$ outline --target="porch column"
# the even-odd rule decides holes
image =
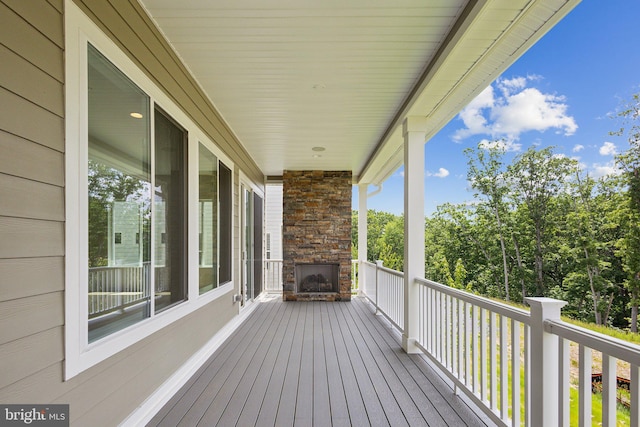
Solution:
[[[366,276],[364,273],[363,262],[367,261],[368,256],[367,241],[368,243],[367,224],[367,198],[368,184],[359,184],[358,187],[359,191],[358,196],[358,271],[361,273],[358,277],[358,293],[361,294],[365,284]]]
[[[424,172],[425,168],[424,155],[424,148],[427,126],[425,117],[413,116],[405,119],[403,123],[404,151],[404,293],[404,330],[402,338],[403,349],[408,353],[416,353],[420,351],[415,344],[418,328],[418,314],[419,306],[417,285],[415,279],[424,277],[425,240],[424,235],[425,224],[424,203]]]

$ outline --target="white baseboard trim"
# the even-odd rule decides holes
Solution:
[[[180,389],[211,356],[234,331],[239,327],[252,311],[256,308],[257,304],[254,303],[249,305],[223,327],[197,352],[191,357],[153,393],[124,420],[120,424],[121,427],[138,427],[142,425],[146,425],[156,414]]]

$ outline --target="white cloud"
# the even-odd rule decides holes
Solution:
[[[490,129],[487,125],[487,120],[484,116],[483,111],[486,109],[492,109],[494,106],[494,92],[492,86],[489,86],[484,90],[475,98],[471,101],[467,107],[461,111],[459,115],[466,127],[466,129],[458,129],[452,138],[457,141],[476,134],[483,134],[490,133]]]
[[[621,171],[616,165],[614,161],[603,164],[595,163],[591,165],[592,176],[595,178],[599,178],[605,176],[620,175]]]
[[[494,85],[499,91],[495,91],[493,85],[481,92],[459,115],[465,127],[456,131],[453,136],[454,141],[459,141],[473,135],[488,135],[494,138],[503,138],[513,141],[517,141],[522,133],[530,131],[543,132],[552,128],[558,133],[569,135],[574,134],[578,127],[573,117],[567,114],[568,106],[564,97],[552,94],[546,94],[535,88],[527,86],[530,81],[539,79],[538,75],[508,79],[499,79]]]
[[[617,154],[617,150],[615,144],[611,142],[604,142],[604,144],[600,147],[599,152],[601,155],[606,156],[612,156]]]
[[[426,176],[431,176],[439,178],[443,178],[447,177],[450,173],[447,169],[440,167],[442,168],[439,168],[438,172],[433,173],[431,172],[427,172]]]
[[[500,139],[502,140],[494,140],[492,141],[487,139],[483,139],[479,144],[480,147],[485,149],[496,148],[502,149],[507,152],[515,152],[520,151],[522,145],[512,140]]]
[[[581,151],[585,148],[584,146],[580,144],[577,144],[573,147],[572,152],[576,153]]]
[[[525,88],[527,83],[527,78],[521,76],[519,77],[515,77],[511,79],[501,79],[496,82],[497,85],[504,95],[507,96],[513,92],[513,91]]]

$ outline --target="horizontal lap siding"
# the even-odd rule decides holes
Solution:
[[[71,405],[71,422],[76,425],[116,425],[134,410],[238,312],[230,295],[226,295],[134,345],[65,382],[64,377],[64,106],[64,63],[63,0],[37,0],[38,5],[22,0],[0,0],[0,175],[0,361],[0,403],[67,403]],[[261,182],[263,175],[154,27],[137,2],[133,1],[75,1],[200,127],[234,161],[236,184],[239,168],[253,180]],[[236,239],[239,234],[237,215],[238,210],[236,185],[234,230]],[[237,278],[238,260],[234,266]]]
[[[64,95],[63,30],[62,1],[39,2],[36,8],[33,3],[20,0],[1,0],[0,5],[0,156],[0,361],[0,401],[4,403],[19,403],[46,402],[48,397],[39,390],[52,391],[41,385],[49,382],[61,387],[64,353]]]

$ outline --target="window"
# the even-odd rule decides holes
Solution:
[[[88,78],[88,261],[88,341],[92,342],[150,316],[149,268],[150,264],[150,221],[151,183],[149,97],[89,43],[87,48]],[[143,244],[137,243],[134,236],[141,232],[143,236]],[[133,118],[130,113],[138,114],[141,118]]]
[[[186,211],[187,207],[186,150],[187,132],[158,107],[154,106],[154,139],[150,137],[150,98],[90,43],[87,48],[88,78],[88,253],[88,342],[92,342],[151,316],[151,307],[157,313],[187,298]],[[150,163],[152,144],[155,155]],[[155,171],[152,181],[151,172],[152,165]],[[151,279],[155,285],[151,291]],[[150,230],[155,234],[152,240]]]
[[[65,378],[70,378],[191,313],[232,290],[233,208],[233,183],[232,162],[206,137],[195,123],[71,2],[66,2],[65,72],[67,84],[65,88],[66,177],[65,278]]]
[[[199,293],[202,294],[218,286],[218,241],[217,237],[218,231],[218,161],[215,155],[199,142]]]
[[[155,114],[155,166],[153,228],[156,237],[155,241],[154,292],[155,311],[158,312],[186,299],[187,295],[187,278],[186,271],[187,259],[186,242],[187,228],[186,224],[187,206],[186,149],[187,133],[160,109],[156,107]]]
[[[232,189],[231,170],[216,158],[217,157],[200,142],[199,150],[199,291],[201,295],[223,284],[231,281],[232,255],[232,226]]]
[[[220,246],[220,255],[219,284],[230,282],[232,279],[232,182],[232,173],[230,169],[220,162],[219,180],[220,226],[220,234],[219,238]]]

